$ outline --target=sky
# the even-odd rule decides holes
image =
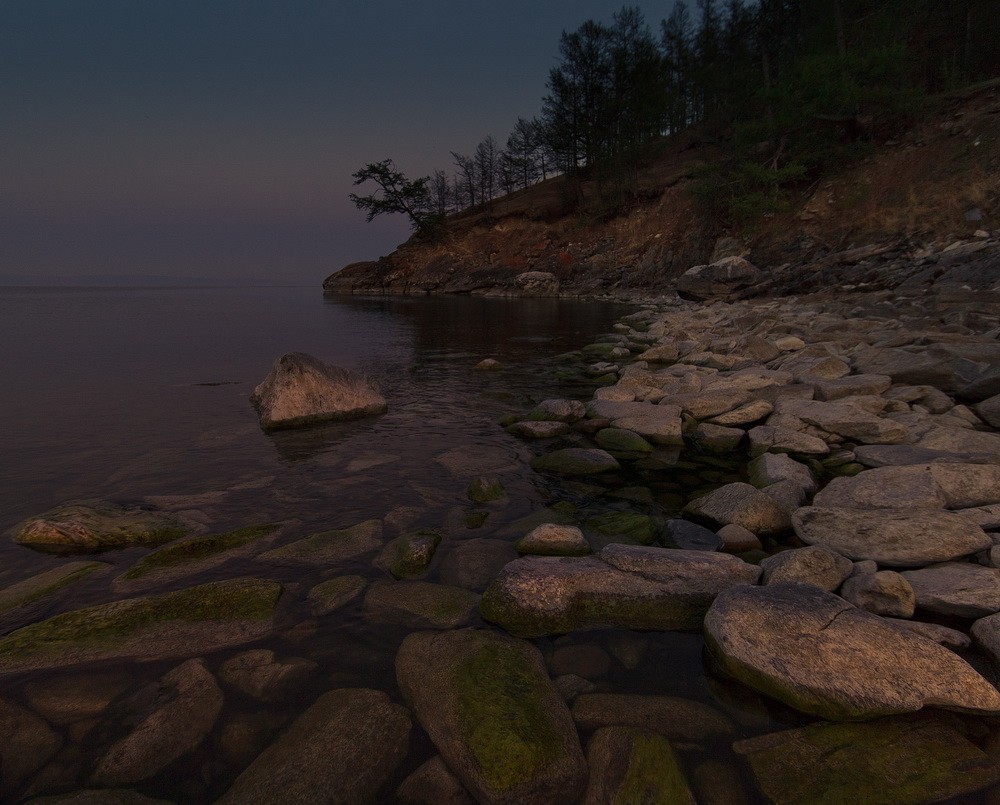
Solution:
[[[608,22],[623,3],[594,0],[325,0],[0,0],[0,285],[130,280],[140,285],[170,279],[253,284],[315,284],[347,263],[386,255],[409,235],[408,223],[397,215],[368,223],[348,199],[355,169],[390,156],[409,177],[451,168],[450,150],[468,154],[489,133],[503,142],[517,118],[538,115],[549,70],[557,64],[559,34],[591,18]],[[673,2],[636,2],[655,31]]]

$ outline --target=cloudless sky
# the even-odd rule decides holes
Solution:
[[[548,72],[556,64],[559,34],[591,18],[609,22],[622,3],[593,0],[366,0],[0,0],[0,282],[51,281],[112,275],[216,279],[223,282],[315,284],[346,263],[386,255],[410,233],[402,218],[382,218],[368,225],[347,198],[353,170],[388,156],[410,177],[451,168],[450,149],[469,154],[487,133],[504,142],[516,118],[539,113]],[[656,35],[674,0],[637,3]]]

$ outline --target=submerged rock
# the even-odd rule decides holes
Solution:
[[[414,578],[423,574],[427,571],[441,541],[441,535],[435,531],[423,531],[413,534],[403,535],[387,543],[376,560],[375,564],[398,579]]]
[[[589,784],[582,802],[586,805],[603,805],[607,803],[670,803],[674,805],[695,805],[695,801],[678,759],[666,737],[657,732],[615,726],[599,729],[591,738],[587,747],[587,762],[590,772]]]
[[[240,653],[224,662],[219,669],[219,677],[223,682],[250,697],[265,702],[275,702],[285,698],[311,676],[317,667],[316,663],[302,658],[293,658],[286,661],[278,661],[274,652],[268,649],[257,649]]]
[[[599,449],[577,448],[568,448],[554,451],[535,458],[531,463],[532,468],[538,472],[559,475],[591,475],[620,469],[619,463],[606,451]]]
[[[13,703],[0,699],[0,733],[3,737],[0,743],[0,797],[13,802],[15,793],[30,776],[41,768],[59,749],[64,741],[41,718]]]
[[[418,629],[453,629],[476,622],[480,596],[463,588],[415,581],[403,582],[378,581],[369,586],[364,600],[363,609],[366,617],[376,622],[391,623]]]
[[[71,562],[35,575],[27,579],[0,590],[0,614],[37,601],[71,585],[99,571],[109,569],[107,564],[95,562]]]
[[[684,508],[684,512],[698,518],[703,518],[720,527],[730,524],[739,525],[756,534],[775,534],[789,529],[791,524],[788,513],[768,495],[748,484],[739,482],[727,484],[691,502]]]
[[[565,704],[548,675],[540,654],[531,644],[488,631],[459,631],[455,632],[410,634],[404,641],[396,657],[397,680],[404,695],[447,764],[479,802],[536,804],[576,802],[586,780],[586,768],[575,725]]]
[[[158,545],[184,536],[188,530],[184,524],[170,516],[136,508],[129,508],[103,501],[81,501],[60,506],[27,520],[17,527],[13,538],[15,542],[39,550],[57,552],[95,552],[138,545],[143,546]]]
[[[267,803],[286,803],[299,805],[316,802],[336,802],[349,803],[375,801],[408,752],[411,720],[406,709],[390,701],[384,692],[365,689],[339,689],[324,694],[312,705],[240,775],[220,800],[220,804]]]
[[[307,597],[311,613],[315,616],[327,615],[346,605],[358,597],[365,588],[367,581],[364,577],[353,575],[336,577],[316,585],[310,589]]]
[[[336,529],[317,533],[266,552],[259,556],[259,560],[265,563],[323,565],[327,565],[345,561],[378,549],[382,547],[382,521],[371,519],[345,529]]]
[[[207,584],[161,595],[128,599],[64,613],[20,629],[0,639],[0,673],[61,666],[112,658],[135,658],[148,659],[187,656],[256,640],[269,633],[273,627],[272,617],[283,587],[277,582],[251,578],[242,578]]]
[[[736,679],[803,712],[833,720],[859,720],[916,711],[925,705],[987,715],[1000,714],[1000,693],[963,660],[937,643],[897,628],[835,596],[810,585],[788,584],[763,587],[737,587],[721,593],[704,619],[706,644],[723,669]]]
[[[556,556],[577,556],[589,554],[591,549],[581,530],[574,526],[546,523],[538,526],[518,541],[515,547],[519,553],[526,554]]]
[[[396,792],[397,798],[407,805],[474,805],[474,801],[460,781],[447,766],[439,754],[420,766],[403,781]]]
[[[350,420],[383,413],[387,410],[386,402],[373,380],[325,363],[305,353],[290,353],[279,358],[263,382],[256,387],[250,399],[258,415],[261,427],[266,430],[299,427],[332,420]]]
[[[615,725],[653,730],[675,741],[691,744],[697,744],[720,739],[732,739],[736,733],[733,724],[717,710],[703,703],[675,696],[627,694],[587,693],[577,697],[572,708],[573,718],[581,729],[590,730]]]
[[[524,557],[508,564],[484,594],[480,609],[484,618],[519,636],[532,637],[612,626],[625,628],[670,630],[698,628],[710,604],[719,592],[735,584],[754,584],[761,570],[729,554],[610,544],[596,557],[563,558],[549,557]]]
[[[941,715],[921,714],[914,716],[886,718],[864,724],[835,724],[823,723],[748,739],[734,744],[736,753],[746,756],[760,789],[771,801],[785,805],[864,803],[875,805],[910,805],[948,800],[978,791],[1000,781],[1000,767]]]

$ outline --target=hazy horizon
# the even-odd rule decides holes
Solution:
[[[450,150],[469,154],[488,133],[503,141],[517,118],[539,113],[548,71],[556,63],[559,34],[590,18],[609,21],[622,2],[512,2],[499,7],[442,0],[418,5],[395,0],[379,3],[243,2],[144,4],[115,0],[81,4],[65,0],[13,0],[0,7],[0,99],[7,114],[2,136],[3,190],[0,200],[0,285],[98,281],[103,276],[193,278],[223,282],[316,283],[347,263],[386,255],[410,234],[405,219],[390,216],[368,224],[348,200],[352,172],[365,163],[391,156],[410,177],[451,168]],[[654,31],[674,3],[639,3]]]

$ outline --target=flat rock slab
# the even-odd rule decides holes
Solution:
[[[326,565],[345,561],[382,548],[382,522],[373,518],[345,529],[337,529],[320,532],[260,554],[259,560],[264,563]]]
[[[0,590],[0,614],[34,602],[47,597],[91,575],[96,572],[109,569],[109,565],[97,562],[71,562],[35,575],[27,579]]]
[[[14,793],[29,777],[45,765],[48,760],[59,750],[64,740],[51,729],[49,725],[35,714],[11,702],[0,698],[0,735],[4,736],[0,743],[0,768],[2,772],[0,779],[0,796],[6,801],[15,801]]]
[[[535,458],[531,463],[532,468],[541,473],[558,475],[575,476],[583,476],[618,470],[620,466],[617,460],[604,450],[585,448],[568,448],[557,450]]]
[[[813,503],[818,506],[862,509],[879,508],[901,509],[914,508],[966,508],[992,504],[1000,501],[1000,466],[969,463],[925,463],[906,466],[888,466],[864,471],[855,476],[835,478],[815,497]]]
[[[383,413],[387,410],[386,401],[373,380],[341,368],[329,365],[310,355],[303,353],[289,353],[278,359],[267,376],[251,395],[251,403],[258,415],[261,427],[266,430],[299,427],[332,420],[350,420]]]
[[[390,623],[417,629],[453,629],[476,622],[480,596],[463,588],[417,581],[402,581],[396,582],[378,581],[369,586],[364,600],[363,609],[366,618],[381,623]]]
[[[798,509],[792,517],[793,526],[799,538],[808,545],[821,545],[853,560],[871,560],[881,565],[892,567],[919,567],[962,557],[990,547],[992,543],[988,535],[975,523],[958,513],[935,511],[863,510],[812,506]]]
[[[864,803],[871,805],[908,805],[943,801],[982,790],[1000,780],[1000,771],[986,754],[961,734],[949,720],[929,713],[915,716],[894,717],[861,724],[820,724],[761,736],[735,743],[734,750],[747,758],[758,785],[771,802],[781,805]]]
[[[587,771],[575,724],[564,702],[549,677],[540,652],[529,643],[492,632],[468,631],[411,634],[403,642],[395,659],[398,685],[444,760],[478,802],[487,803],[569,804],[577,801],[586,782]]]
[[[755,584],[761,569],[728,554],[615,544],[605,547],[597,557],[524,557],[508,564],[484,594],[480,609],[484,618],[521,637],[535,637],[603,627],[668,630],[697,629],[716,594],[736,584]]]
[[[219,802],[240,805],[244,803],[287,803],[291,805],[324,802],[348,803],[378,801],[378,795],[407,755],[412,722],[406,709],[390,701],[384,692],[366,689],[339,689],[324,694],[312,705],[240,775]]]
[[[112,658],[158,659],[202,653],[259,639],[272,631],[274,611],[283,588],[278,582],[249,578],[207,584],[161,595],[127,599],[61,614],[22,628],[0,639],[0,673],[56,667]]]
[[[1000,692],[953,652],[916,634],[905,632],[831,594],[809,585],[789,584],[764,587],[735,587],[719,595],[705,619],[706,646],[732,677],[805,713],[833,720],[861,720],[915,711],[929,706],[987,715],[1000,714]]]
[[[739,482],[727,484],[689,503],[682,511],[696,518],[702,518],[711,522],[718,527],[730,524],[736,524],[756,534],[773,534],[788,530],[791,525],[788,512],[776,503],[774,499],[749,484]]]
[[[864,444],[898,444],[904,442],[909,436],[909,430],[901,424],[892,420],[879,417],[848,404],[800,400],[780,400],[775,407],[778,414],[789,414],[826,432]]]
[[[732,722],[717,710],[700,702],[675,696],[626,694],[588,693],[576,697],[572,709],[573,718],[581,729],[590,730],[616,725],[653,730],[675,741],[690,744],[698,744],[721,739],[732,739],[736,733]]]
[[[1000,570],[966,562],[946,562],[917,570],[902,572],[902,576],[912,587],[915,595],[917,608],[931,612],[967,618],[980,618],[1000,612]]]
[[[63,505],[25,521],[16,528],[13,538],[15,542],[41,551],[61,553],[87,553],[134,546],[153,546],[184,536],[189,529],[174,517],[141,509],[124,507],[104,501],[82,501]]]
[[[791,582],[806,583],[831,592],[837,589],[852,572],[854,565],[849,559],[821,546],[808,546],[803,548],[787,550],[766,558],[759,563],[762,570],[762,582],[767,585]]]
[[[587,747],[587,763],[590,773],[588,788],[582,801],[583,805],[604,805],[608,803],[669,803],[673,805],[695,805],[695,800],[678,759],[669,741],[662,735],[654,731],[615,726],[598,730],[591,738]]]

